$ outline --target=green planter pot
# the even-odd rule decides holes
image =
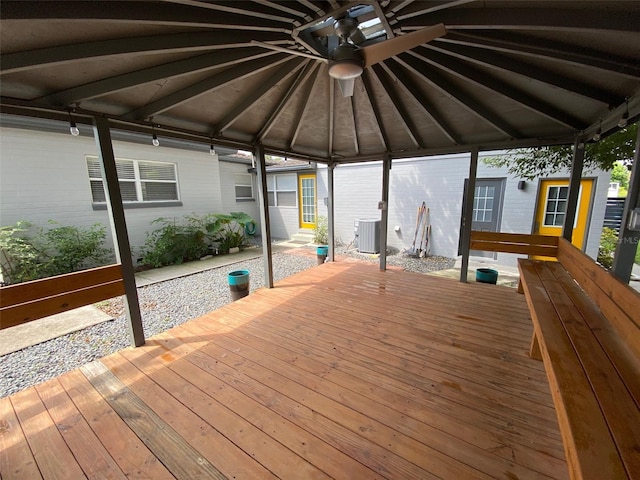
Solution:
[[[233,271],[228,274],[228,282],[233,302],[248,295],[250,287],[249,270],[236,270],[238,271]]]
[[[496,284],[498,277],[498,271],[492,269],[486,268],[480,268],[476,270],[476,281],[481,283]]]
[[[328,255],[328,246],[318,246],[317,249],[317,264],[320,265],[324,263],[325,262]]]

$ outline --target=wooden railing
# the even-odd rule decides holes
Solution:
[[[28,322],[51,315],[70,310],[117,296],[123,295],[125,292],[120,263],[88,270],[9,286],[0,288],[0,329],[6,328]]]
[[[554,236],[511,233],[493,232],[471,231],[470,250],[489,251],[549,257],[557,257],[558,243],[559,238]]]

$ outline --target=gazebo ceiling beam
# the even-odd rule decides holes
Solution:
[[[414,145],[418,148],[424,148],[418,132],[419,130],[411,118],[396,92],[388,75],[380,65],[375,65],[371,67],[372,75],[375,75],[384,88],[398,116],[398,119],[411,139]]]
[[[375,117],[378,132],[381,142],[386,153],[390,150],[390,144],[388,135],[383,124],[379,106],[376,102],[376,98],[373,92],[372,80],[368,69],[363,72],[362,79],[366,95]]]
[[[397,14],[395,18],[400,21],[423,15],[431,14],[437,11],[450,8],[464,4],[473,2],[477,0],[454,0],[447,2],[434,5],[423,2],[414,3],[413,1],[405,2],[401,2],[400,8],[393,8],[393,3],[388,12],[397,12],[401,9],[403,9],[402,13]]]
[[[577,130],[581,130],[588,126],[586,123],[546,102],[535,98],[522,89],[512,86],[496,77],[476,69],[451,57],[436,51],[419,47],[419,54],[414,51],[409,53],[430,63],[435,67],[440,68],[457,77],[473,83],[511,99],[516,102],[561,124]]]
[[[288,151],[290,151],[296,143],[299,134],[303,124],[302,120],[308,112],[310,107],[312,97],[312,93],[320,79],[320,75],[316,74],[312,80],[310,79],[306,82],[307,84],[303,95],[304,103],[301,109],[300,108],[293,123],[294,127],[294,131],[290,138]]]
[[[448,30],[471,29],[498,29],[540,31],[565,31],[569,29],[580,31],[607,30],[617,32],[623,31],[640,32],[640,24],[637,20],[637,16],[631,15],[627,11],[622,12],[604,9],[576,8],[557,8],[551,13],[546,9],[516,8],[500,7],[496,8],[445,9],[428,14],[428,19],[417,17],[400,21],[400,28],[407,31],[424,28],[425,23],[431,25],[439,23],[445,24]]]
[[[262,5],[293,15],[297,16],[303,19],[308,22],[312,20],[312,17],[307,13],[291,8],[289,7],[290,3],[283,4],[282,2],[271,1],[267,0],[253,0],[253,2]]]
[[[590,49],[556,41],[547,41],[543,39],[500,32],[484,32],[480,34],[469,32],[455,31],[457,32],[448,32],[447,36],[441,37],[438,41],[487,49],[493,51],[517,54],[526,57],[531,57],[557,61],[579,67],[591,67],[636,79],[640,77],[640,64],[635,60],[616,56]]]
[[[225,12],[229,13],[249,16],[255,18],[262,18],[288,24],[299,24],[298,21],[293,18],[273,14],[272,10],[251,4],[251,9],[238,8],[247,2],[238,2],[227,4],[219,4],[196,0],[160,0],[164,2],[211,10],[218,12]]]
[[[133,54],[151,54],[193,52],[244,47],[251,47],[251,41],[290,43],[290,39],[281,34],[266,32],[245,33],[222,31],[198,32],[123,38],[71,44],[3,54],[0,66],[0,73],[3,74],[61,64],[74,61],[91,60],[114,55]]]
[[[54,93],[41,98],[41,100],[57,105],[66,105],[93,98],[113,93],[160,79],[171,78],[187,74],[227,67],[241,63],[259,59],[274,54],[256,46],[246,48],[218,51],[163,64],[103,79]]]
[[[128,119],[135,119],[139,120],[148,118],[173,108],[185,102],[190,101],[201,95],[215,90],[231,82],[257,74],[263,71],[274,67],[290,59],[286,54],[277,54],[273,56],[259,59],[252,62],[246,62],[232,69],[228,69],[218,74],[193,84],[187,87],[147,104],[124,115],[123,118]]]
[[[357,156],[360,154],[360,149],[358,136],[357,121],[356,117],[357,113],[354,96],[352,96],[348,99],[351,100],[347,103],[349,106],[351,123],[352,133],[352,137],[354,144],[354,148]]]
[[[277,21],[260,17],[222,11],[211,12],[207,15],[202,9],[191,6],[178,6],[165,2],[161,3],[155,2],[151,5],[139,2],[118,1],[116,9],[111,2],[96,2],[57,0],[51,0],[44,2],[33,2],[13,1],[3,2],[2,9],[3,20],[17,19],[40,20],[61,20],[102,21],[160,25],[232,30],[270,31],[275,32],[290,33],[291,29],[286,26],[284,18]]]
[[[239,104],[234,106],[216,126],[214,130],[214,136],[218,136],[227,129],[235,122],[254,104],[262,98],[279,83],[294,75],[302,66],[311,61],[298,58],[294,58],[285,63],[255,90],[248,93]]]
[[[422,109],[425,115],[429,117],[440,130],[455,144],[461,144],[462,142],[458,135],[439,109],[425,96],[414,81],[407,74],[399,64],[393,61],[387,61],[381,65],[394,76],[405,90],[409,94],[414,98],[416,102]]]
[[[490,54],[480,48],[465,48],[453,43],[442,42],[436,45],[435,42],[424,46],[426,48],[437,51],[456,58],[483,66],[511,72],[579,95],[588,98],[610,105],[618,105],[624,101],[624,97],[613,94],[607,90],[572,79],[539,66],[533,66],[522,61],[494,52]]]
[[[306,65],[303,70],[300,71],[296,78],[285,93],[283,95],[269,118],[264,124],[254,139],[254,143],[262,142],[267,136],[269,132],[288,104],[294,95],[302,86],[313,72],[318,68],[318,64],[313,62]]]
[[[516,128],[506,122],[498,115],[485,106],[481,102],[449,82],[446,77],[441,74],[434,69],[426,69],[424,63],[414,56],[407,54],[402,54],[395,58],[399,63],[408,68],[424,80],[455,100],[466,109],[485,121],[497,130],[503,133],[508,137],[517,139],[524,137]]]

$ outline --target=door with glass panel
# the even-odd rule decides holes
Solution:
[[[548,179],[541,181],[534,229],[534,233],[543,235],[560,236],[562,232],[570,182],[566,179]],[[572,242],[577,248],[582,249],[585,243],[593,188],[593,179],[582,179],[578,199],[578,207],[573,231]]]
[[[502,208],[504,189],[504,179],[477,179],[475,188],[473,205],[472,220],[472,230],[477,231],[486,231],[495,232],[499,231]],[[471,250],[469,255],[495,258],[495,253],[482,251]]]
[[[300,228],[314,229],[316,220],[316,174],[305,174],[299,176],[299,208]]]

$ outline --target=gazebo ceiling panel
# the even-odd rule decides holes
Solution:
[[[4,0],[0,5],[0,77],[3,109],[28,114],[31,108],[60,119],[60,110],[73,109],[84,115],[110,115],[119,127],[149,128],[152,122],[163,135],[191,133],[205,141],[239,142],[249,149],[259,141],[274,153],[307,156],[320,161],[365,160],[386,153],[399,156],[475,146],[490,148],[570,140],[577,134],[593,135],[603,118],[606,130],[613,128],[627,107],[632,119],[640,114],[640,2],[618,1],[424,1],[390,2],[385,0],[290,2],[146,1],[104,2],[31,2]],[[390,38],[442,23],[447,33],[426,44],[409,49],[365,68],[363,75],[355,79],[353,96],[344,97],[336,81],[329,78],[326,57],[333,46],[333,21],[347,16],[360,22],[360,28],[350,40],[357,45],[382,45]]]

